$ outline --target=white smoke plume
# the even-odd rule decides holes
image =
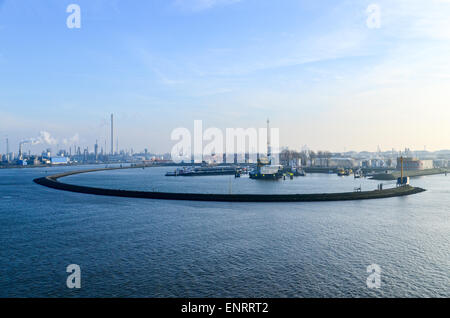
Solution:
[[[53,145],[57,144],[57,139],[53,138],[50,133],[45,131],[41,131],[40,134],[40,135],[37,139],[39,143],[51,145]]]
[[[24,140],[21,141],[21,144],[29,144],[36,145],[40,144],[49,145],[54,145],[58,144],[58,139],[54,138],[49,132],[45,131],[41,131],[39,136],[35,138],[31,138]],[[79,140],[79,135],[77,134],[71,138],[67,139],[63,139],[63,143],[66,144],[75,142]]]
[[[78,133],[76,133],[73,137],[69,138],[64,138],[62,141],[64,145],[70,145],[76,143],[78,143],[80,139]]]

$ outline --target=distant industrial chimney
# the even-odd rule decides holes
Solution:
[[[270,161],[271,153],[271,149],[270,132],[270,123],[268,118],[267,121],[267,156]]]
[[[113,118],[113,114],[111,114],[111,155],[115,154],[114,153],[114,133]]]
[[[95,156],[95,160],[98,160],[98,141],[97,139],[95,145],[94,150],[95,148],[94,152]],[[71,148],[70,151],[71,153]]]

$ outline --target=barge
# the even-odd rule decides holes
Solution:
[[[263,159],[258,159],[258,161],[257,165],[255,169],[249,173],[249,177],[252,179],[258,179],[275,180],[279,179],[283,177],[283,166],[281,165],[272,165],[270,161],[266,158],[261,158]]]
[[[235,175],[240,174],[242,169],[235,167],[225,166],[223,167],[188,167],[178,168],[173,171],[170,171],[165,174],[165,176],[201,176],[224,175]]]

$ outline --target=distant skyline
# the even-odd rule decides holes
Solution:
[[[311,149],[341,152],[345,150],[370,151],[396,149],[429,150],[450,149],[450,0],[317,1],[285,0],[160,0],[156,1],[80,0],[17,1],[0,0],[0,154],[5,152],[8,135],[10,152],[17,152],[20,140],[33,140],[24,151],[77,145],[92,148],[96,141],[110,150],[110,115],[114,113],[115,136],[119,139],[119,148],[147,149],[154,153],[170,152],[175,142],[170,140],[171,131],[179,126],[193,130],[194,119],[204,120],[204,128],[263,127],[268,117],[272,126],[280,128],[280,145],[299,150],[306,144]],[[73,3],[81,7],[81,29],[68,29],[66,7]],[[380,9],[379,25],[370,26],[367,9],[371,4]]]

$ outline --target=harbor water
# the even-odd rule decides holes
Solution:
[[[295,203],[238,203],[167,201],[96,196],[54,190],[32,183],[34,178],[80,168],[67,167],[0,170],[0,297],[450,297],[450,178],[441,174],[411,179],[412,185],[425,188],[426,192],[410,196],[364,201]],[[150,191],[220,193],[308,193],[351,192],[358,186],[364,191],[376,189],[379,181],[324,174],[309,174],[305,177],[275,181],[252,180],[244,176],[168,177],[163,176],[170,168],[147,168],[96,172],[62,178],[62,182],[119,189]],[[81,268],[81,289],[67,289],[66,266],[77,263]],[[381,268],[381,287],[372,289],[367,286],[367,265],[376,264]],[[385,188],[394,186],[393,182],[383,182]]]

